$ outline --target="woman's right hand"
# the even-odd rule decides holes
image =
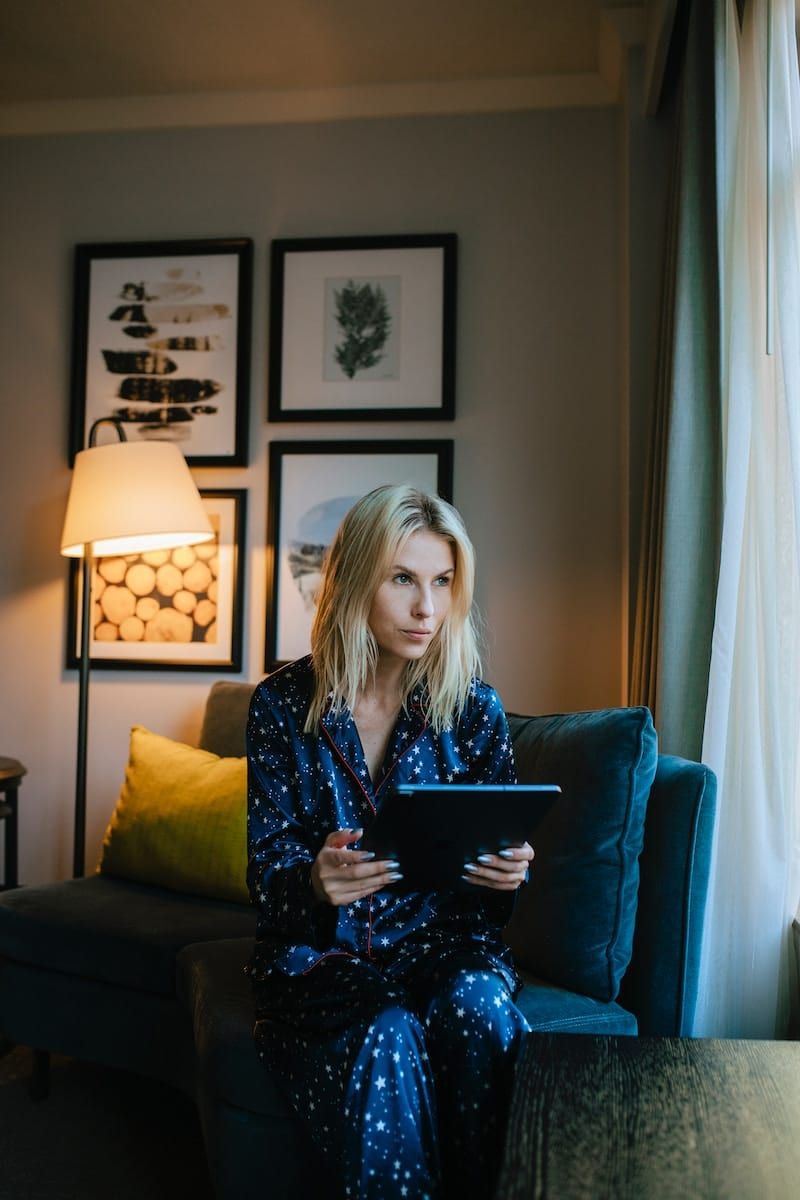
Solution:
[[[342,829],[328,835],[312,866],[311,881],[314,894],[318,901],[337,906],[349,904],[383,888],[402,877],[398,874],[398,864],[390,860],[375,861],[374,853],[347,849],[349,845],[363,837],[363,829]]]

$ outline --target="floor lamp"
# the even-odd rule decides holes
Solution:
[[[214,532],[182,452],[173,444],[161,441],[128,441],[121,423],[105,417],[91,425],[88,448],[76,456],[61,542],[61,555],[82,558],[79,671],[79,702],[75,794],[73,876],[83,876],[85,859],[87,729],[90,665],[92,561],[94,557],[165,549],[210,540]],[[106,423],[115,428],[119,441],[95,446],[98,427]]]

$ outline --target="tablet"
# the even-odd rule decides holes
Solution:
[[[557,785],[497,784],[427,785],[401,785],[385,797],[371,827],[365,831],[360,848],[373,851],[378,858],[392,858],[399,862],[403,879],[391,886],[397,891],[472,889],[462,878],[466,862],[475,862],[479,854],[490,853],[528,841],[535,848],[535,831],[562,791]]]

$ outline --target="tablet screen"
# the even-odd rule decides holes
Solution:
[[[475,862],[478,854],[491,853],[528,841],[535,848],[535,833],[539,824],[559,796],[561,789],[555,785],[427,785],[400,785],[382,801],[372,825],[365,832],[360,848],[374,851],[378,858],[392,858],[399,862],[403,879],[392,887],[398,891],[474,889],[461,879],[466,862]]]

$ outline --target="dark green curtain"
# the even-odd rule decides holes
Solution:
[[[647,485],[645,494],[630,685],[631,704],[647,704],[653,712],[662,751],[698,760],[701,754],[718,570],[721,515],[720,366],[719,294],[716,201],[714,4],[701,0],[681,6],[670,54],[670,68],[679,91],[664,267],[661,324]]]

